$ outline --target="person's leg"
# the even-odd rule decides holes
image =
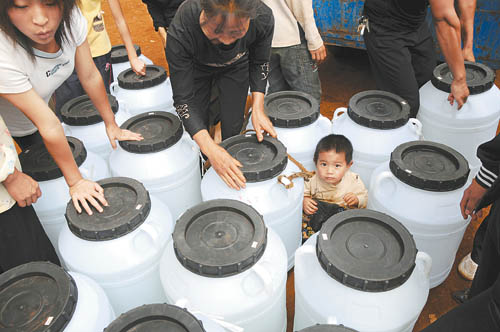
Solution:
[[[286,48],[271,48],[270,66],[268,78],[269,87],[267,92],[268,94],[281,91],[286,91],[291,89],[285,80],[282,73],[281,64],[281,56],[285,51]]]
[[[431,79],[434,70],[437,64],[436,53],[433,40],[426,22],[421,27],[415,34],[415,43],[409,48],[411,55],[413,68],[417,82],[419,88]]]
[[[378,26],[374,22],[370,22],[370,32],[366,31],[363,36],[368,54],[372,72],[378,89],[393,93],[405,99],[409,104],[411,109],[410,114],[413,118],[419,110],[419,89],[412,63],[411,55],[408,48],[407,34],[395,32],[388,32]]]
[[[482,250],[482,246],[485,238],[488,225],[489,214],[488,214],[481,223],[475,234],[473,241],[473,245],[471,253],[471,259],[477,264],[479,264],[480,259]]]
[[[309,94],[315,98],[320,104],[321,98],[321,85],[316,63],[312,59],[311,55],[307,47],[306,41],[301,44],[285,48],[283,50],[282,55],[280,60],[281,70],[284,78],[291,90],[304,92]]]
[[[42,227],[38,218],[32,206],[22,208],[15,204],[12,208],[0,214],[0,269],[4,271],[22,264],[34,261],[49,261],[55,264],[61,265],[55,250]]]
[[[109,95],[110,91],[110,85],[113,81],[113,77],[111,59],[111,51],[107,53],[107,54],[93,58],[95,64],[103,79],[104,84],[107,92]]]
[[[222,135],[222,140],[237,135],[241,132],[244,119],[244,113],[246,102],[248,96],[249,78],[248,62],[244,62],[239,64],[230,66],[230,68],[226,68],[217,75],[216,82],[219,92],[221,129]]]

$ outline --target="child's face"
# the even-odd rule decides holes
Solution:
[[[321,180],[325,182],[333,185],[337,185],[342,179],[351,166],[352,165],[352,161],[349,163],[346,162],[345,153],[343,152],[337,153],[334,149],[329,151],[323,151],[319,153],[317,163],[316,162],[317,173]]]

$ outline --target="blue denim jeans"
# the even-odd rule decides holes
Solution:
[[[270,70],[268,79],[269,85],[268,93],[290,90],[293,91],[301,91],[312,95],[320,104],[321,94],[321,86],[316,64],[313,60],[305,42],[301,44],[287,47],[276,48],[272,48],[271,53],[270,66]]]

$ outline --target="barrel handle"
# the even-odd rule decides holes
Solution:
[[[394,182],[393,178],[393,174],[389,171],[384,171],[377,175],[377,177],[373,179],[373,177],[370,186],[371,190],[375,191],[379,189],[381,182],[386,179],[390,179]]]
[[[417,254],[416,259],[417,265],[420,261],[420,265],[421,264],[426,277],[429,278],[432,266],[432,260],[431,256],[424,252],[420,251]]]
[[[347,114],[347,108],[345,107],[340,107],[335,110],[333,114],[332,122],[336,120],[342,116],[341,113]]]
[[[116,97],[117,92],[114,90],[118,89],[118,83],[115,81],[110,84],[110,94],[115,97]]]
[[[408,123],[413,131],[414,130],[417,135],[419,138],[419,140],[423,140],[424,139],[422,131],[422,124],[418,119],[414,118],[410,118],[408,122]]]
[[[257,264],[253,266],[253,270],[256,274],[262,281],[264,285],[266,292],[270,295],[272,295],[273,291],[273,279],[269,272],[261,265]]]
[[[153,225],[145,223],[143,223],[140,228],[140,232],[141,231],[150,237],[154,246],[157,250],[161,250],[160,239],[159,233],[157,229]]]
[[[329,133],[333,132],[332,131],[332,123],[329,119],[325,117],[320,115],[318,119],[318,123],[319,127]]]

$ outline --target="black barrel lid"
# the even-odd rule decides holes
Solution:
[[[467,160],[457,151],[445,145],[428,141],[412,141],[400,145],[391,153],[391,157],[389,165],[392,173],[401,181],[413,187],[429,191],[444,192],[455,190],[464,186],[467,181],[470,170]]]
[[[67,205],[65,216],[70,230],[77,236],[86,240],[97,241],[112,240],[123,236],[133,231],[137,228],[145,221],[149,214],[151,207],[151,201],[148,192],[142,184],[136,180],[123,177],[113,177],[97,181],[104,188],[104,194],[109,206],[103,207],[104,211],[100,213],[92,207],[93,214],[89,216],[86,212],[78,213],[71,200]]]
[[[108,327],[104,329],[104,332],[162,332],[205,332],[202,323],[194,316],[186,310],[173,305],[165,304],[148,304],[131,310],[121,315],[111,323]]]
[[[26,150],[22,151],[19,155],[20,162],[23,168],[23,172],[30,176],[37,181],[44,181],[56,179],[63,176],[62,172],[59,168],[46,148],[44,143],[40,142],[30,147]],[[87,155],[86,149],[82,142],[78,139],[70,136],[66,137],[76,163],[78,167],[81,166],[86,159]]]
[[[72,99],[65,103],[61,109],[61,117],[63,122],[68,125],[75,126],[83,126],[96,124],[102,122],[103,120],[100,114],[90,99],[88,95],[84,95]],[[108,94],[108,99],[113,113],[117,112],[119,108],[118,102],[114,96]]]
[[[125,150],[132,153],[149,153],[158,152],[166,149],[177,143],[181,138],[183,134],[183,128],[181,122],[177,116],[171,113],[163,112],[147,112],[134,116],[122,124],[121,128],[130,130],[137,133],[141,134],[144,139],[141,141],[120,141],[119,144]]]
[[[295,128],[307,126],[317,120],[320,114],[319,105],[317,101],[310,95],[304,92],[292,91],[282,91],[267,95],[264,101],[264,105],[266,113],[274,126],[281,128]]]
[[[135,90],[143,89],[152,87],[160,84],[167,80],[167,76],[166,72],[163,67],[155,65],[146,65],[146,75],[144,76],[138,75],[130,68],[123,71],[117,76],[118,84],[121,88]]]
[[[342,325],[337,325],[321,324],[317,324],[317,325],[306,328],[296,332],[357,332],[357,331],[346,327]]]
[[[493,86],[496,76],[496,72],[484,64],[466,61],[465,60],[466,81],[471,95],[483,93],[488,90]],[[442,63],[435,68],[431,80],[432,84],[438,89],[448,93],[451,91],[451,84],[453,80],[453,75],[447,63]]]
[[[392,93],[383,91],[373,90],[356,93],[349,101],[348,114],[351,119],[358,124],[365,127],[377,129],[393,129],[398,128],[404,125],[408,122],[410,114],[410,106],[404,99]]]
[[[318,259],[322,267],[332,278],[349,287],[363,291],[376,292],[391,290],[403,284],[410,276],[414,268],[417,250],[412,236],[404,226],[392,217],[376,211],[363,209],[346,210],[333,216],[324,223],[318,236],[316,250]]]
[[[179,262],[190,271],[199,275],[209,277],[226,277],[240,273],[252,267],[260,258],[263,254],[267,243],[267,231],[262,216],[252,207],[239,201],[226,199],[218,199],[201,203],[187,210],[177,221],[173,234],[174,251]]]
[[[48,262],[33,262],[18,266],[7,271],[0,275],[0,330],[4,331],[56,332],[63,331],[73,316],[78,298],[78,291],[74,279],[60,267]]]
[[[280,174],[286,168],[288,160],[287,156],[286,147],[278,140],[269,136],[264,136],[263,141],[259,143],[255,134],[246,134],[244,135],[234,136],[223,141],[220,145],[227,150],[230,155],[239,161],[244,166],[240,169],[248,182],[258,182],[270,179]]]
[[[111,63],[113,64],[127,62],[129,61],[127,51],[125,45],[121,44],[122,45],[116,45],[112,47],[111,52]],[[134,47],[136,51],[137,56],[141,56],[141,51],[140,46],[134,44]]]

